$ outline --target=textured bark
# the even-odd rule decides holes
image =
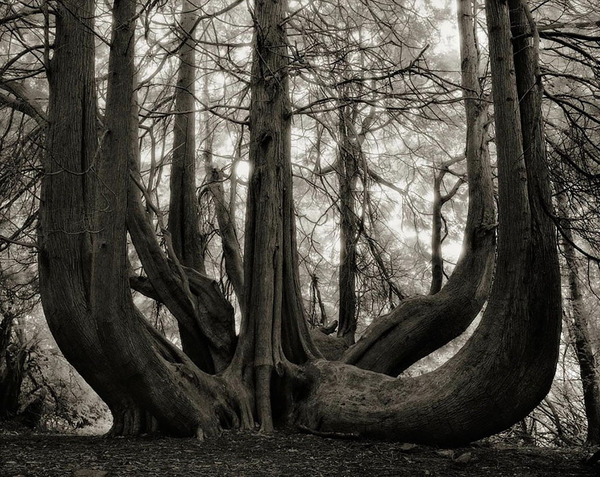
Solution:
[[[195,364],[207,372],[222,371],[229,363],[233,355],[236,340],[234,314],[233,308],[224,297],[215,281],[190,268],[185,267],[179,269],[169,262],[157,241],[141,200],[139,191],[134,182],[130,181],[128,201],[128,230],[149,280],[129,278],[132,287],[152,298],[164,303],[179,323],[181,329],[187,330],[188,336],[196,340]],[[137,154],[131,166],[133,173],[137,174]],[[179,274],[183,271],[186,275],[187,291]]]
[[[126,236],[127,198],[130,181],[129,166],[137,151],[137,111],[134,104],[134,54],[135,1],[115,1],[113,13],[114,20],[110,56],[104,133],[100,152],[96,151],[93,75],[93,27],[88,23],[93,16],[93,2],[74,2],[60,8],[51,78],[49,145],[40,211],[40,284],[45,314],[57,342],[67,358],[108,404],[114,416],[112,434],[137,434],[161,428],[177,435],[215,435],[223,425],[237,425],[241,407],[236,391],[222,379],[202,374],[186,356],[150,328],[133,305],[128,286]],[[93,162],[99,185],[97,191],[87,185],[86,174]],[[89,200],[90,193],[96,193],[96,200]]]
[[[466,156],[469,193],[469,206],[463,242],[463,253],[446,285],[435,295],[407,299],[391,313],[376,320],[366,331],[362,338],[344,354],[342,361],[366,369],[396,376],[415,362],[461,334],[478,314],[488,295],[494,263],[494,230],[495,222],[492,178],[488,152],[486,127],[488,116],[478,79],[479,56],[474,31],[475,20],[473,5],[469,0],[462,0],[459,4],[459,26],[463,40],[461,44],[461,66],[467,124]]]
[[[495,433],[519,421],[539,403],[550,388],[558,356],[561,323],[560,278],[553,224],[540,206],[551,207],[546,166],[542,155],[524,156],[523,143],[532,148],[538,139],[528,128],[521,131],[519,113],[520,99],[517,92],[511,40],[508,4],[494,0],[488,0],[486,4],[492,73],[498,155],[499,212],[497,268],[491,294],[481,324],[459,353],[436,371],[416,378],[394,379],[339,363],[315,362],[309,372],[314,383],[311,394],[299,409],[298,420],[306,428],[322,432],[348,433],[453,446]]]
[[[413,379],[395,379],[341,363],[313,359],[317,353],[309,337],[300,294],[294,220],[290,150],[290,116],[287,85],[286,1],[256,0],[254,15],[256,26],[253,55],[250,154],[253,165],[247,206],[244,310],[241,334],[232,363],[219,377],[201,372],[190,359],[150,327],[132,303],[127,272],[127,226],[142,256],[158,254],[155,240],[143,240],[148,224],[130,176],[137,159],[137,113],[134,94],[135,1],[116,0],[114,6],[104,133],[100,151],[96,152],[95,110],[93,96],[93,30],[87,19],[92,18],[93,1],[60,4],[54,61],[61,78],[51,76],[50,127],[40,214],[40,279],[44,306],[53,334],[68,358],[109,405],[114,416],[113,434],[139,433],[160,428],[176,435],[216,435],[224,427],[251,427],[255,418],[266,432],[273,428],[273,414],[297,406],[297,423],[315,432],[354,433],[409,441],[455,445],[499,431],[522,418],[539,402],[550,386],[557,357],[561,315],[559,280],[554,232],[546,214],[550,200],[539,130],[520,127],[519,106],[522,118],[539,117],[539,103],[517,93],[506,4],[490,0],[487,7],[498,141],[499,193],[499,238],[497,275],[482,323],[462,351],[435,372]],[[444,310],[472,314],[472,303],[488,292],[477,264],[487,268],[490,257],[484,244],[492,243],[484,168],[478,161],[468,163],[472,197],[462,272],[455,276],[468,282],[469,291]],[[169,264],[160,253],[147,272],[156,294],[166,296],[168,289],[181,290],[181,282],[188,282],[184,295],[178,294],[172,304],[189,314],[194,293],[211,284],[191,268]],[[531,72],[517,67],[517,81],[530,81]],[[468,142],[467,152],[486,143],[476,136]],[[97,190],[85,176],[93,163]],[[168,278],[157,282],[168,267]],[[465,272],[476,270],[476,280]],[[524,155],[524,147],[537,153]]]
[[[89,306],[91,255],[91,219],[94,209],[91,184],[92,166],[97,150],[94,69],[93,0],[62,2],[57,8],[55,50],[48,74],[50,86],[48,117],[49,122],[47,154],[43,163],[45,175],[42,182],[38,238],[40,248],[38,258],[41,297],[45,316],[52,334],[65,357],[94,389],[112,410],[133,406],[126,392],[118,382],[114,382],[106,354],[102,348]]]
[[[252,174],[249,182],[244,255],[244,313],[239,345],[234,363],[242,368],[250,387],[254,389],[256,416],[262,430],[269,432],[273,427],[271,400],[271,385],[274,368],[282,372],[288,362],[302,363],[316,352],[308,334],[299,285],[293,204],[290,150],[291,118],[288,94],[287,39],[285,27],[286,3],[275,0],[256,0],[254,13],[255,29],[251,87],[250,130],[250,158],[252,165]]]
[[[338,283],[339,287],[339,318],[338,337],[343,339],[347,344],[354,344],[357,325],[357,302],[356,291],[357,253],[359,221],[356,212],[356,192],[359,176],[359,164],[361,149],[354,132],[352,106],[345,105],[340,109],[338,159],[335,167],[339,184],[340,240],[340,259]]]

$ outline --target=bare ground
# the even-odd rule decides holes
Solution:
[[[538,477],[600,476],[600,465],[584,463],[592,452],[581,449],[549,449],[479,445],[451,450],[445,450],[397,443],[332,439],[310,435],[279,432],[270,437],[254,432],[226,432],[221,438],[202,441],[191,439],[157,438],[105,438],[97,436],[70,436],[51,434],[6,432],[0,433],[0,476],[67,476],[92,477],[115,476],[279,476],[351,476],[355,477],[398,476],[499,476]]]

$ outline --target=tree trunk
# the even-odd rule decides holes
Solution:
[[[106,353],[102,348],[97,329],[89,307],[90,287],[92,217],[94,210],[92,185],[94,181],[92,165],[97,152],[94,65],[94,36],[93,32],[94,4],[92,0],[78,1],[70,0],[57,5],[55,49],[48,73],[50,88],[48,115],[47,152],[43,163],[45,175],[42,180],[42,187],[39,217],[39,251],[38,260],[41,296],[45,316],[52,334],[65,357],[95,390],[115,414],[121,410],[135,407],[120,383],[114,381]]]
[[[562,230],[564,237],[562,244],[566,268],[566,274],[568,282],[568,296],[570,312],[567,318],[570,322],[569,329],[580,370],[587,423],[587,443],[591,445],[600,445],[600,379],[598,375],[598,366],[591,342],[587,311],[580,287],[580,271],[575,249],[573,245],[573,234],[567,225]],[[560,195],[558,199],[560,211],[563,217],[568,218],[568,214],[564,196]]]
[[[202,374],[190,360],[152,329],[133,306],[128,284],[126,236],[127,197],[130,180],[129,166],[137,152],[137,112],[134,99],[134,53],[135,1],[115,1],[109,69],[104,133],[100,151],[96,151],[93,60],[93,1],[73,2],[58,9],[56,49],[51,71],[50,119],[49,142],[40,213],[40,284],[45,313],[53,334],[66,357],[109,405],[113,415],[113,434],[136,434],[155,430],[158,426],[176,435],[215,435],[223,423],[238,424],[242,406],[235,391],[221,379]],[[95,200],[89,200],[91,187],[86,187],[92,164],[98,181]]]
[[[254,390],[256,418],[263,431],[270,432],[273,428],[273,410],[271,406],[272,381],[275,368],[280,375],[292,363],[301,363],[318,353],[309,337],[299,285],[290,151],[291,115],[288,93],[288,62],[287,37],[285,23],[287,3],[277,0],[256,0],[254,12],[255,30],[253,44],[250,120],[250,158],[252,169],[248,190],[244,256],[244,313],[239,345],[233,365],[243,372],[249,387]],[[281,396],[282,401],[290,398]]]
[[[338,363],[315,362],[308,373],[314,384],[310,394],[299,408],[298,421],[307,428],[319,432],[349,433],[408,441],[454,446],[492,434],[508,427],[526,416],[544,397],[551,385],[558,356],[561,323],[560,278],[555,238],[552,222],[541,206],[551,208],[546,166],[541,155],[523,156],[523,144],[532,147],[539,138],[528,128],[520,129],[519,107],[529,107],[517,93],[517,78],[525,78],[529,72],[518,71],[515,78],[508,4],[495,0],[487,0],[487,13],[498,153],[499,215],[497,268],[489,300],[480,325],[464,347],[452,359],[435,371],[416,378],[393,379]]]
[[[172,237],[174,250],[182,264],[204,273],[204,261],[198,225],[198,213],[196,189],[196,124],[195,117],[196,101],[195,97],[196,61],[193,27],[197,16],[197,7],[188,0],[181,0],[180,28],[181,46],[178,51],[179,66],[177,84],[175,92],[175,105],[173,151],[170,179],[170,201],[168,227]]]
[[[441,184],[443,175],[441,173],[434,173],[434,194],[432,210],[432,215],[431,262],[432,276],[429,294],[434,295],[440,291],[442,287],[444,273],[443,266],[442,243],[442,230],[443,226]]]
[[[198,210],[196,190],[196,136],[195,105],[196,60],[193,28],[197,15],[195,6],[188,0],[181,0],[180,24],[181,46],[178,51],[179,66],[177,84],[175,92],[175,108],[173,150],[170,179],[170,202],[168,222],[168,228],[172,241],[174,254],[182,265],[205,273],[202,243],[198,226]],[[182,346],[184,351],[200,369],[210,372],[224,368],[215,364],[211,351],[211,344],[193,319],[191,327],[178,322]],[[195,310],[198,305],[192,296],[191,303]]]
[[[339,184],[340,240],[340,259],[338,283],[339,287],[339,316],[338,337],[343,339],[347,345],[354,344],[357,325],[357,308],[356,285],[357,263],[357,249],[359,234],[359,222],[356,211],[356,192],[359,176],[358,162],[361,154],[360,146],[354,133],[352,107],[344,104],[340,109],[338,158],[336,169]],[[346,102],[346,98],[342,98],[342,102]]]
[[[389,314],[375,321],[356,344],[348,349],[342,358],[343,362],[374,371],[396,376],[420,359],[461,334],[478,314],[488,295],[494,264],[495,238],[494,232],[495,222],[492,176],[487,145],[487,131],[488,115],[478,78],[479,55],[475,34],[475,9],[470,0],[460,0],[458,14],[461,37],[461,67],[467,125],[466,154],[469,197],[469,205],[463,243],[463,253],[446,285],[435,295],[407,299]]]
[[[21,387],[24,376],[24,370],[26,355],[26,349],[13,343],[11,337],[15,319],[15,316],[9,311],[0,310],[0,314],[1,318],[0,323],[0,420],[7,420],[15,417],[19,409],[19,401],[21,394]]]
[[[135,104],[134,59],[136,1],[115,0],[103,137],[97,152],[93,78],[93,1],[59,4],[51,84],[49,137],[40,213],[40,280],[44,307],[51,329],[66,356],[109,405],[115,419],[113,434],[139,433],[159,427],[174,435],[216,435],[223,427],[251,427],[255,418],[266,432],[272,430],[275,411],[296,409],[297,423],[315,432],[352,433],[417,442],[456,445],[497,432],[523,418],[547,392],[555,369],[561,318],[558,266],[552,226],[546,214],[550,200],[542,148],[535,130],[521,129],[519,114],[540,113],[525,95],[518,98],[515,82],[528,80],[531,72],[518,69],[515,79],[507,4],[489,0],[487,7],[496,118],[499,177],[499,226],[498,265],[490,299],[480,327],[462,350],[439,370],[414,379],[395,379],[345,364],[313,359],[318,355],[308,334],[300,292],[293,206],[285,17],[288,3],[277,0],[256,0],[254,13],[255,29],[252,80],[250,155],[254,167],[249,186],[244,273],[244,310],[241,333],[231,365],[218,377],[201,372],[188,357],[151,328],[132,303],[127,274],[127,224],[137,246],[154,257],[154,242],[139,239],[145,229],[138,213],[139,195],[133,193],[137,153],[137,108]],[[474,267],[475,263],[487,268],[490,257],[485,244],[493,242],[489,226],[484,167],[476,160],[468,164],[472,198],[462,271],[457,276],[469,283],[469,290],[445,311],[471,314],[474,301],[486,295],[485,272]],[[206,286],[193,270],[176,264],[177,274],[162,282],[191,291]],[[149,276],[155,282],[166,261],[160,253]],[[419,312],[440,311],[444,305],[441,299],[437,308],[426,303]],[[92,188],[86,172],[93,172],[98,188]],[[190,306],[177,298],[174,306]],[[538,154],[524,154],[524,145]],[[434,298],[443,296],[451,281]],[[156,292],[166,295],[165,289],[154,287]],[[475,280],[465,272],[475,270]]]

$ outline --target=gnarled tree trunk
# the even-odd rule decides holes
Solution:
[[[187,356],[152,329],[132,303],[127,274],[127,226],[157,294],[166,297],[169,287],[201,290],[206,283],[194,271],[179,264],[167,280],[160,282],[160,271],[170,267],[153,240],[143,240],[147,230],[135,185],[137,153],[137,109],[135,103],[134,60],[136,1],[115,0],[106,104],[101,148],[97,151],[93,78],[93,1],[60,4],[51,82],[49,141],[40,215],[40,274],[44,307],[51,329],[66,357],[109,405],[115,419],[113,434],[141,433],[159,428],[175,435],[217,435],[222,428],[245,428],[257,421],[263,430],[270,432],[279,413],[294,411],[297,423],[315,432],[349,432],[408,441],[454,445],[494,433],[521,419],[542,399],[550,384],[556,363],[561,316],[558,266],[552,226],[544,212],[550,205],[539,122],[532,128],[520,126],[532,115],[539,120],[539,88],[527,87],[519,97],[516,85],[536,78],[529,71],[513,64],[507,5],[496,0],[487,0],[499,158],[499,240],[496,278],[482,323],[465,347],[438,371],[413,379],[395,379],[342,363],[319,361],[307,329],[300,293],[293,208],[286,36],[286,1],[256,0],[252,86],[250,155],[254,166],[249,186],[245,252],[244,309],[241,332],[231,364],[217,377],[201,371]],[[454,291],[461,296],[445,307],[448,312],[472,314],[485,293],[492,241],[484,166],[477,160],[468,164],[472,198],[462,271],[456,275],[469,285],[454,290],[449,283],[432,299]],[[414,313],[441,312],[444,301],[412,303]],[[171,305],[189,314],[189,305],[177,294]],[[465,273],[476,264],[483,267],[474,278]],[[471,147],[481,147],[481,139],[470,141]]]
[[[51,71],[49,145],[40,211],[40,284],[45,314],[56,340],[66,357],[109,405],[114,418],[112,433],[121,435],[152,431],[159,427],[177,435],[217,434],[223,422],[240,422],[237,394],[220,378],[207,376],[199,371],[187,357],[150,328],[132,304],[127,274],[126,232],[127,198],[130,181],[129,166],[137,150],[137,112],[134,99],[134,43],[135,1],[119,0],[115,2],[109,69],[109,81],[102,144],[97,152],[95,120],[96,113],[93,82],[94,42],[92,20],[94,1],[71,2],[58,9],[56,48]],[[94,179],[99,183],[96,189],[89,185]]]

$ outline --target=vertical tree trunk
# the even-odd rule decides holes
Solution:
[[[182,264],[204,273],[204,262],[198,225],[198,212],[196,192],[196,124],[195,117],[196,101],[195,97],[196,69],[196,59],[193,29],[197,14],[197,7],[188,0],[181,0],[180,28],[179,32],[182,44],[178,51],[179,66],[177,83],[175,93],[175,106],[173,152],[170,180],[170,202],[168,227],[172,237],[174,250]]]
[[[359,233],[359,226],[356,211],[356,192],[359,176],[358,162],[360,158],[360,148],[354,134],[352,106],[343,105],[340,110],[339,130],[340,134],[338,158],[336,169],[339,184],[340,218],[340,259],[338,285],[339,283],[339,319],[338,336],[349,345],[354,344],[357,325],[357,308],[356,285],[357,263],[357,249]]]
[[[26,349],[13,343],[11,337],[15,320],[15,316],[9,311],[2,310],[0,306],[0,414],[0,420],[7,420],[15,417],[19,409],[19,401],[21,394],[21,387],[24,377],[24,368],[26,356]]]
[[[250,158],[252,165],[252,173],[249,181],[244,254],[244,313],[239,345],[233,365],[241,369],[250,388],[254,390],[256,417],[263,431],[268,432],[273,429],[273,410],[271,406],[271,385],[274,369],[280,374],[289,369],[287,362],[300,363],[317,353],[308,334],[299,284],[295,230],[290,150],[291,114],[288,94],[288,59],[286,25],[287,2],[278,0],[256,0],[254,11],[255,33],[253,44],[250,121]],[[280,396],[284,401],[290,397]]]
[[[43,163],[44,168],[39,217],[39,253],[38,258],[41,296],[45,316],[52,334],[65,357],[108,405],[115,416],[134,405],[121,385],[113,380],[108,358],[101,345],[96,325],[90,311],[90,272],[92,264],[91,243],[92,219],[95,212],[93,200],[94,164],[97,151],[97,139],[94,69],[95,53],[93,28],[94,0],[74,1],[70,0],[57,5],[55,48],[48,72],[50,89],[48,113],[47,153]]]
[[[442,205],[441,184],[442,178],[441,173],[434,173],[434,194],[432,212],[431,263],[432,275],[429,294],[433,295],[437,293],[441,290],[443,282],[443,274],[442,235],[443,222],[442,211]]]
[[[168,223],[168,229],[172,239],[174,253],[182,265],[204,273],[205,269],[201,238],[198,226],[198,210],[196,190],[196,132],[195,109],[196,56],[193,29],[197,14],[195,5],[188,0],[181,0],[180,26],[181,46],[178,51],[179,66],[175,97],[175,110],[173,146],[173,154],[170,179],[170,203]],[[194,322],[191,327],[178,322],[183,351],[201,368],[209,373],[224,367],[215,364],[210,342]],[[197,310],[198,304],[194,298],[190,297],[193,308]]]
[[[570,321],[569,329],[580,370],[587,423],[587,443],[591,445],[600,445],[600,378],[598,374],[598,365],[591,343],[587,309],[580,289],[580,271],[575,249],[573,245],[573,234],[568,226],[563,229],[564,238],[562,245],[566,267],[566,273],[568,285],[568,296],[570,312],[567,317]],[[568,217],[564,196],[558,198],[560,211],[563,217]]]

